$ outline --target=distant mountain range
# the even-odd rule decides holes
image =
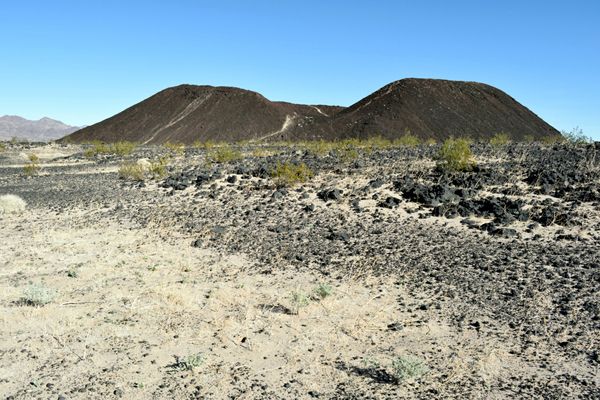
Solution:
[[[124,140],[146,143],[180,142],[189,144],[197,140],[233,141],[244,140],[272,141],[285,140],[364,138],[379,135],[392,139],[409,132],[423,139],[442,139],[452,136],[466,136],[476,139],[485,139],[502,132],[517,140],[529,136],[538,139],[545,136],[558,136],[559,132],[517,101],[499,89],[482,83],[444,80],[408,78],[393,82],[348,107],[297,104],[270,101],[259,93],[232,87],[182,85],[166,89],[108,119],[82,129],[68,136],[68,140],[76,142],[98,140],[109,142]]]
[[[9,140],[13,138],[29,140],[30,141],[48,141],[61,138],[82,128],[67,125],[62,122],[45,117],[38,120],[30,120],[17,116],[5,115],[0,118],[0,140]]]

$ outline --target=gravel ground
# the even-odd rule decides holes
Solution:
[[[244,158],[226,163],[207,163],[207,150],[187,149],[184,154],[171,154],[166,177],[139,182],[118,178],[119,165],[145,158],[153,161],[170,151],[159,147],[142,147],[126,157],[111,155],[85,159],[79,146],[11,146],[0,155],[0,194],[17,194],[29,204],[21,215],[0,215],[5,242],[0,245],[1,286],[6,289],[0,303],[5,313],[0,332],[4,344],[0,349],[0,394],[8,398],[327,398],[335,399],[392,398],[600,398],[599,352],[600,298],[600,162],[598,145],[562,145],[512,144],[503,146],[472,145],[478,166],[471,172],[446,173],[435,168],[436,146],[376,150],[347,156],[331,153],[318,156],[295,147],[242,147]],[[19,296],[28,283],[41,281],[63,293],[62,303],[36,307],[24,304]],[[279,187],[269,174],[279,163],[307,164],[315,177],[293,187]],[[151,298],[156,291],[169,305],[149,309],[149,314],[109,302],[111,296]],[[308,291],[320,282],[334,288],[330,299],[311,300],[296,313],[288,293]],[[403,357],[418,359],[428,372],[404,378],[393,366]],[[129,335],[104,332],[101,322],[112,317],[132,320]],[[29,152],[40,154],[42,169],[38,176],[25,177],[22,167]],[[201,370],[184,368],[181,357],[197,350],[209,359]],[[182,259],[193,260],[169,276],[148,271],[147,263],[179,265]],[[189,297],[216,287],[223,289],[212,308]],[[74,327],[48,336],[49,325],[56,314]],[[49,354],[30,354],[55,346],[65,363],[53,362]],[[84,332],[97,331],[103,341],[93,345],[80,339]],[[133,266],[130,275],[107,265],[122,259]],[[85,271],[75,284],[65,274],[80,263]],[[170,329],[163,329],[153,313],[171,316]],[[27,366],[25,375],[8,373],[15,364]],[[119,360],[109,354],[126,354],[135,371]],[[50,259],[42,269],[26,266],[42,258]],[[62,315],[67,303],[88,302]],[[204,327],[202,314],[206,318],[221,322]]]

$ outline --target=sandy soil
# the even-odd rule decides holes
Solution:
[[[33,200],[25,212],[0,216],[0,399],[94,399],[99,398],[158,399],[399,398],[559,398],[573,383],[564,384],[561,376],[573,376],[586,381],[587,391],[577,386],[573,396],[593,397],[600,382],[597,368],[583,359],[557,353],[542,343],[535,349],[553,368],[540,366],[540,358],[523,353],[522,342],[503,327],[487,330],[482,327],[496,325],[492,314],[482,308],[476,324],[458,324],[444,314],[450,305],[435,302],[436,295],[429,286],[415,286],[416,274],[386,274],[348,269],[329,274],[308,264],[288,263],[282,258],[280,268],[273,268],[251,252],[226,250],[219,245],[190,246],[199,234],[187,232],[160,211],[166,203],[211,208],[211,200],[197,197],[195,188],[167,199],[156,184],[151,184],[135,192],[128,186],[115,186],[105,199],[79,202],[74,208]],[[76,171],[47,156],[48,173],[31,179],[18,178],[24,194],[38,182],[58,176],[65,177],[74,191],[55,194],[58,199],[86,190],[72,177],[82,175],[118,182],[115,165],[78,164]],[[379,219],[396,218],[434,230],[440,225],[463,233],[468,231],[455,220],[410,220],[415,204],[405,203],[399,210],[375,210]],[[348,204],[331,207],[317,204],[321,213],[351,214]],[[369,179],[344,177],[336,181],[340,187],[361,186]],[[31,288],[46,290],[47,304],[32,303]],[[150,208],[155,216],[142,222],[132,216]],[[402,362],[415,361],[412,369],[393,368]],[[361,200],[362,207],[375,209],[375,200]],[[548,382],[548,396],[540,391],[540,382]],[[349,220],[359,222],[366,218],[353,215]],[[312,191],[306,201],[318,201]],[[13,158],[6,157],[4,167],[11,165]],[[221,190],[229,190],[225,182],[219,182]],[[322,184],[324,177],[317,177],[314,185]],[[385,188],[381,196],[394,194]]]

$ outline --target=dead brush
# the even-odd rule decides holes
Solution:
[[[23,171],[26,176],[33,176],[38,174],[41,168],[39,165],[39,158],[36,154],[32,153],[28,155],[29,163],[23,167]]]
[[[130,162],[126,163],[123,163],[120,167],[118,171],[119,176],[121,179],[137,181],[144,181],[145,179],[147,170],[144,166],[137,163]]]

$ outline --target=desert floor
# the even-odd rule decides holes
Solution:
[[[433,167],[426,155],[374,153],[345,166],[334,161],[314,161],[315,178],[295,188],[277,189],[271,180],[249,172],[259,163],[302,156],[298,150],[255,155],[234,163],[205,166],[203,151],[172,155],[168,179],[149,179],[143,184],[118,178],[122,157],[86,159],[79,145],[13,146],[0,155],[0,194],[17,194],[28,203],[24,211],[0,214],[0,398],[15,399],[263,399],[318,398],[330,399],[437,398],[501,399],[510,398],[600,398],[598,294],[600,252],[599,207],[594,201],[575,201],[529,190],[519,175],[499,189],[493,185],[479,188],[478,197],[497,195],[507,188],[535,208],[548,199],[579,223],[532,225],[532,221],[512,221],[494,234],[472,227],[493,220],[476,214],[464,219],[430,215],[431,206],[404,199],[393,182]],[[30,178],[22,173],[27,154],[34,152],[40,157],[41,173]],[[515,157],[499,152],[477,154],[478,160],[493,167]],[[166,149],[146,148],[126,157],[129,161],[154,157]],[[194,181],[204,170],[218,171],[203,182]],[[341,190],[330,200],[321,193],[332,188]],[[177,182],[192,180],[176,190]]]

